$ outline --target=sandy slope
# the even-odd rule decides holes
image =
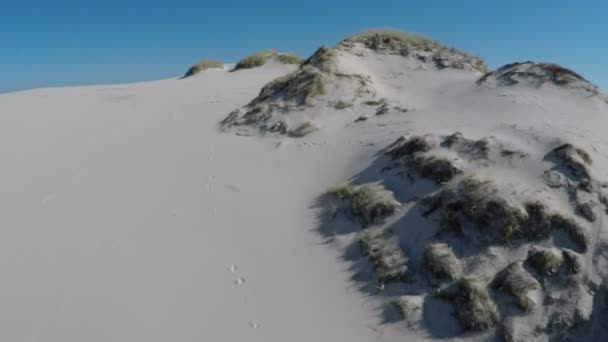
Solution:
[[[217,133],[216,124],[227,112],[251,99],[265,82],[291,69],[278,64],[236,73],[210,72],[185,80],[171,80],[129,85],[36,90],[0,95],[0,146],[3,163],[0,173],[3,229],[0,240],[0,266],[3,275],[0,316],[0,339],[4,341],[318,341],[373,341],[379,318],[365,306],[357,292],[347,293],[348,267],[313,231],[316,225],[315,211],[309,209],[315,197],[330,185],[342,180],[357,162],[360,147],[346,141],[324,146],[253,139]]]

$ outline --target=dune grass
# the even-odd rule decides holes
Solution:
[[[362,249],[370,258],[374,265],[374,267],[380,281],[384,282],[399,281],[403,280],[406,276],[407,272],[407,259],[400,247],[395,243],[386,239],[382,230],[366,229],[359,234],[359,239]]]
[[[295,54],[291,53],[280,53],[276,51],[272,50],[262,50],[246,57],[240,60],[236,65],[233,71],[244,69],[249,69],[259,67],[264,65],[273,58],[280,62],[286,64],[299,64],[300,60]]]
[[[405,32],[392,29],[372,29],[352,35],[344,40],[348,42],[353,41],[353,42],[360,41],[369,41],[373,38],[391,47],[395,47],[401,43],[406,43],[414,46],[428,49],[433,48],[440,48],[439,44],[431,39],[419,34]],[[371,41],[372,45],[378,43]]]
[[[563,254],[555,250],[551,249],[547,249],[535,248],[529,252],[528,262],[539,273],[544,276],[551,276],[558,272],[564,261]]]
[[[486,66],[480,58],[465,53],[456,49],[447,47],[431,39],[419,34],[404,32],[392,29],[373,29],[352,35],[341,42],[340,45],[348,45],[359,42],[363,44],[368,48],[375,51],[382,51],[405,56],[409,56],[412,50],[419,50],[431,53],[433,55],[432,59],[440,69],[451,67],[462,68],[464,64],[468,64],[483,74],[487,74],[488,70]],[[457,55],[461,57],[457,63],[453,58],[449,58],[450,55],[454,56]]]
[[[462,267],[460,262],[452,250],[450,246],[445,243],[433,243],[428,245],[424,253],[425,267],[435,278],[442,280],[455,280],[459,278],[462,273]]]
[[[192,76],[209,69],[222,69],[224,65],[220,62],[216,60],[212,59],[205,59],[190,67],[185,74],[184,77],[188,77]]]
[[[531,312],[535,307],[536,303],[526,295],[529,291],[539,289],[540,285],[534,277],[526,271],[521,261],[510,265],[497,275],[493,283],[494,287],[498,290],[506,293],[512,297],[514,304],[522,310],[527,313]]]
[[[363,227],[366,227],[381,220],[386,217],[395,213],[397,208],[401,206],[400,202],[396,200],[392,192],[379,183],[373,182],[355,186],[350,183],[345,183],[332,188],[327,192],[336,196],[340,199],[350,201],[350,207],[353,215],[359,218]]]
[[[489,294],[485,286],[475,280],[468,278],[463,278],[447,289],[439,292],[439,296],[452,301],[454,308],[454,315],[464,328],[468,330],[481,331],[489,329],[497,324],[500,318],[500,314],[496,305]]]

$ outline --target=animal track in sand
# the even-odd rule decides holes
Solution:
[[[246,279],[244,277],[238,276],[237,279],[234,280],[233,284],[237,286],[238,286],[242,285],[246,283]],[[238,267],[236,264],[232,264],[229,269],[231,273],[236,275],[238,271]]]

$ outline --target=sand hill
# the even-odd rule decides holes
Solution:
[[[606,96],[580,74],[551,63],[529,62],[509,64],[490,73],[481,59],[420,36],[391,31],[371,31],[349,37],[333,47],[323,47],[299,64],[284,63],[273,55],[255,68],[213,68],[186,78],[127,85],[42,89],[0,95],[4,165],[2,175],[5,233],[0,243],[5,269],[2,340],[11,341],[349,341],[602,341],[607,332],[608,234],[602,225],[608,210],[608,141],[603,129],[608,123]]]

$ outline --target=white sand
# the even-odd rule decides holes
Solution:
[[[323,149],[295,144],[277,148],[277,142],[256,140],[218,133],[215,127],[227,112],[251,99],[263,84],[291,68],[277,65],[239,73],[211,72],[185,80],[171,80],[131,85],[37,90],[1,95],[0,147],[4,162],[0,172],[3,232],[0,239],[1,288],[0,331],[1,341],[323,341],[373,341],[378,317],[364,306],[359,293],[347,292],[349,275],[346,266],[313,230],[317,224],[314,210],[308,210],[317,194],[348,175],[359,146],[338,145]]]
[[[473,83],[479,75],[470,72],[404,69],[398,57],[344,57],[344,66],[371,75],[380,94],[410,109],[407,114],[390,114],[353,125],[352,120],[371,110],[362,106],[345,112],[311,110],[297,115],[316,117],[322,129],[302,139],[278,137],[244,137],[218,132],[216,124],[230,112],[255,97],[262,85],[294,67],[275,64],[241,72],[211,71],[183,80],[169,80],[131,85],[44,89],[0,95],[0,147],[3,164],[0,170],[0,198],[3,227],[0,239],[0,269],[3,275],[0,296],[0,341],[94,341],[291,341],[385,341],[434,339],[422,330],[411,330],[401,323],[382,325],[376,301],[352,288],[350,263],[341,260],[339,251],[319,237],[315,199],[330,187],[363,171],[372,163],[374,154],[403,134],[449,134],[459,131],[472,140],[492,135],[541,158],[556,137],[593,151],[598,177],[606,179],[608,108],[604,103],[555,89],[478,89]],[[509,167],[491,169],[506,183],[525,188],[528,183],[541,184],[533,162],[527,171],[510,172]]]

